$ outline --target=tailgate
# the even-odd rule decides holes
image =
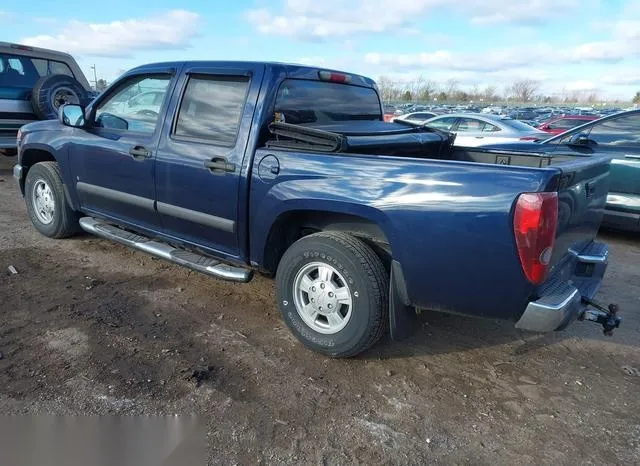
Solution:
[[[587,157],[573,157],[567,162],[567,158],[555,165],[552,161],[552,166],[561,170],[561,174],[557,180],[558,202],[558,224],[555,245],[551,261],[552,268],[561,261],[569,253],[569,249],[576,251],[581,251],[595,238],[603,216],[609,187],[609,172],[611,157],[599,155],[594,155]]]

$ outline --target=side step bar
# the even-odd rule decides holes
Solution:
[[[155,256],[217,278],[225,280],[246,283],[250,281],[253,275],[253,270],[233,266],[223,263],[213,258],[182,249],[176,248],[166,244],[135,233],[130,232],[91,217],[84,217],[79,220],[81,228],[87,232],[145,252]]]

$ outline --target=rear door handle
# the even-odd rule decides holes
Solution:
[[[212,173],[233,172],[235,171],[235,164],[226,162],[228,161],[224,158],[215,158],[210,161],[205,161],[204,166],[209,169]]]
[[[636,154],[625,154],[625,158],[637,160],[640,160],[640,155]]]
[[[151,151],[150,151],[143,146],[137,145],[131,148],[130,147],[129,153],[134,159],[139,160],[143,160],[150,157],[151,155]]]

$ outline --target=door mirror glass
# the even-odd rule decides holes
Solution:
[[[597,145],[597,143],[589,138],[587,134],[583,133],[579,133],[574,135],[568,140],[567,144],[571,145],[580,146],[588,146]]]
[[[96,126],[108,129],[124,130],[128,130],[129,126],[128,121],[123,118],[107,112],[102,112],[96,120]]]
[[[59,116],[61,123],[67,126],[80,128],[85,126],[85,118],[84,109],[82,106],[74,104],[66,104],[61,106],[59,110]]]

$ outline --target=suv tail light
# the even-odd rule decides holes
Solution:
[[[524,193],[519,196],[516,203],[514,217],[514,231],[517,248],[524,274],[531,283],[540,284],[545,280],[552,254],[558,221],[558,203],[557,192],[545,192],[543,193]]]

